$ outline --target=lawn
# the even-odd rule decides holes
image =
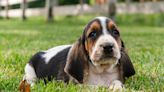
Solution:
[[[0,92],[17,92],[19,83],[24,75],[24,67],[25,65],[33,54],[41,50],[45,50],[58,45],[67,44],[71,44],[79,38],[82,33],[84,27],[89,20],[93,18],[93,16],[82,16],[78,17],[57,17],[55,22],[51,24],[46,24],[42,17],[36,17],[30,18],[25,23],[18,19],[12,19],[8,20],[2,19],[0,21]],[[130,24],[123,19],[119,22],[120,17],[116,20],[121,31],[121,36],[124,41],[135,68],[136,72],[135,76],[131,77],[126,81],[125,86],[126,90],[130,92],[133,91],[156,92],[162,92],[164,89],[164,28],[160,24],[158,27],[158,23],[154,25],[149,23],[147,24],[137,22],[137,24],[129,22]],[[98,92],[107,91],[107,88],[90,88],[85,86],[69,84],[68,86],[63,83],[51,82],[46,85],[41,81],[32,88],[32,92],[78,92]],[[150,15],[144,15],[146,19]],[[163,25],[164,20],[161,24]],[[150,21],[153,22],[155,21]]]

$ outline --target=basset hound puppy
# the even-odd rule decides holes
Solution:
[[[72,45],[63,45],[55,47],[46,51],[42,51],[37,53],[33,56],[32,57],[26,65],[25,68],[25,74],[22,81],[21,82],[19,88],[20,91],[25,92],[30,92],[30,86],[34,84],[37,80],[42,79],[46,81],[59,80],[61,80],[67,83],[71,81],[74,83],[93,85],[101,86],[105,86],[110,88],[114,90],[122,90],[125,79],[135,74],[135,71],[131,61],[127,53],[126,52],[124,43],[121,39],[119,30],[115,23],[110,19],[106,17],[96,17],[96,18],[90,21],[85,27],[83,33],[79,39]]]

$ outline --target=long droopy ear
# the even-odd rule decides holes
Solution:
[[[86,54],[84,46],[82,42],[82,38],[80,38],[72,47],[69,52],[68,55],[65,68],[64,69],[65,72],[72,78],[73,78],[73,82],[82,83],[83,83],[84,77],[84,72],[86,68],[87,70],[88,64],[88,58]]]
[[[121,53],[121,57],[119,61],[121,65],[123,70],[123,74],[124,78],[127,77],[129,77],[135,74],[135,71],[132,63],[130,58],[125,50],[125,47],[123,41],[122,42],[122,46]]]

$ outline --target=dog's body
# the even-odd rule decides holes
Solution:
[[[25,75],[20,85],[20,90],[24,92],[30,91],[29,90],[29,86],[34,84],[38,79],[46,79],[50,81],[53,79],[57,80],[61,80],[65,82],[67,82],[71,81],[75,83],[79,83],[93,85],[104,86],[108,86],[106,87],[112,86],[114,90],[117,89],[122,89],[122,85],[124,82],[126,77],[129,77],[135,74],[135,72],[132,64],[130,59],[125,50],[124,44],[120,37],[120,35],[118,29],[114,23],[109,19],[105,17],[98,17],[96,18],[90,22],[88,24],[85,28],[83,34],[79,39],[79,40],[72,45],[64,45],[55,47],[49,50],[36,53],[30,60],[28,64],[26,65],[25,70]]]

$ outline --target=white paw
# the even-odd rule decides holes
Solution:
[[[110,86],[110,91],[115,92],[123,92],[124,88],[122,83],[118,80],[115,80],[115,82],[114,80]]]

